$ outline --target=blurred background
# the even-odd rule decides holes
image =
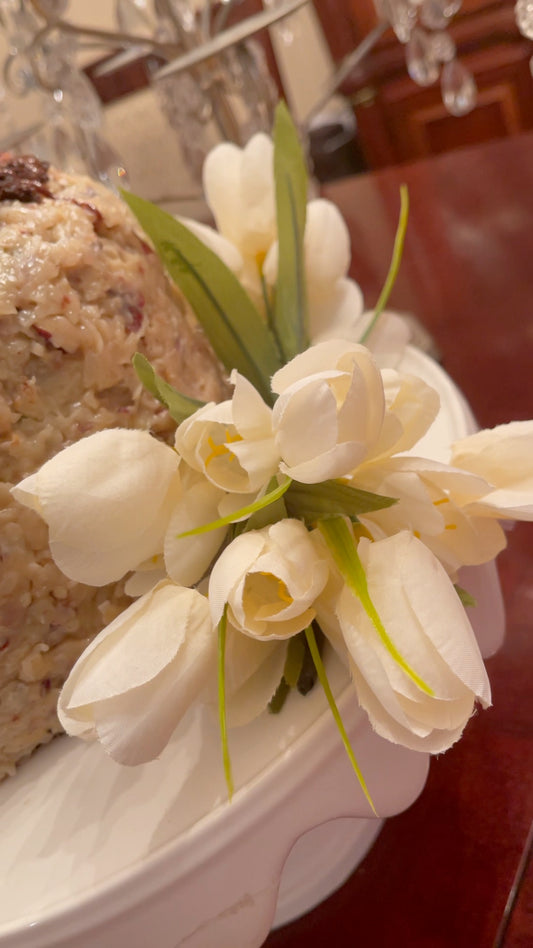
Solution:
[[[0,88],[0,151],[33,151],[69,170],[85,170],[112,185],[126,181],[132,189],[176,212],[203,216],[199,179],[204,155],[215,142],[225,137],[243,144],[255,130],[269,130],[277,98],[286,98],[307,142],[311,166],[318,182],[399,164],[473,144],[509,136],[533,127],[533,81],[531,72],[533,5],[527,0],[299,0],[212,0],[4,0],[0,0],[2,81]],[[208,46],[244,25],[252,35],[180,71],[168,71],[177,60]],[[260,15],[280,18],[265,28],[255,30]]]

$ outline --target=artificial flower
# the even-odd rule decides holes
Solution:
[[[38,512],[48,525],[50,549],[56,564],[71,579],[97,586],[117,580],[147,559],[162,552],[169,516],[181,492],[178,457],[173,449],[140,430],[112,429],[98,432],[67,447],[11,490],[17,500]]]
[[[272,428],[272,412],[249,381],[237,372],[233,372],[231,378],[234,388],[233,398],[218,404],[210,403],[200,409],[183,422],[177,429],[175,443],[178,452],[192,468],[200,472],[217,487],[229,492],[244,494],[259,491],[277,470],[279,455],[274,439]]]
[[[329,200],[317,199],[308,202],[304,238],[305,277],[309,312],[309,331],[312,342],[341,337],[357,342],[362,332],[361,319],[363,312],[363,295],[357,283],[347,277],[351,257],[349,231],[337,207]],[[264,261],[263,274],[267,284],[272,288],[276,285],[278,265],[278,245],[276,240],[272,245]]]
[[[440,563],[424,544],[405,530],[376,543],[361,539],[357,548],[365,571],[369,596],[388,639],[386,643],[359,597],[345,584],[335,604],[335,616],[348,652],[351,671],[361,706],[366,710],[373,728],[384,738],[415,750],[437,753],[446,749],[459,738],[478,701],[486,708],[490,703],[490,687],[480,652],[468,618],[454,587]],[[318,620],[328,635],[328,613],[322,614],[318,606]]]
[[[431,461],[401,456],[387,459],[380,464],[363,466],[356,474],[357,485],[363,489],[394,497],[397,501],[392,507],[361,515],[360,521],[374,539],[390,536],[402,530],[409,530],[435,554],[452,576],[463,566],[480,564],[493,560],[507,543],[504,532],[498,521],[469,512],[468,504],[483,493],[488,487],[482,479]]]
[[[228,727],[239,727],[249,723],[265,711],[279,684],[283,674],[287,651],[287,642],[274,640],[270,641],[259,640],[243,634],[228,622],[225,655],[225,666],[226,708]]]
[[[134,603],[98,635],[84,652],[72,670],[61,692],[58,708],[60,722],[67,732],[87,740],[99,740],[109,755],[121,763],[131,765],[145,762],[158,756],[166,745],[177,724],[208,682],[216,659],[216,637],[210,619],[208,601],[199,592],[164,581]]]
[[[315,617],[314,602],[327,581],[328,567],[325,559],[320,554],[305,526],[298,520],[287,518],[260,530],[247,532],[237,537],[223,551],[214,565],[210,575],[208,595],[213,623],[218,625],[226,607],[228,621],[238,630],[253,637],[264,639],[282,639],[287,638],[306,628]]]
[[[516,421],[476,433],[452,444],[451,463],[486,479],[492,487],[476,504],[476,510],[490,516],[533,520],[533,421]]]
[[[203,175],[205,195],[219,231],[192,222],[193,232],[223,259],[240,280],[257,305],[263,306],[262,278],[272,293],[277,280],[278,253],[272,140],[262,133],[257,133],[242,150],[236,145],[222,142],[206,158]],[[360,322],[363,312],[363,298],[359,285],[347,277],[350,260],[349,232],[340,212],[333,203],[323,198],[308,202],[304,238],[305,272],[309,313],[309,332],[313,342],[342,335],[356,342],[366,327]]]
[[[273,424],[281,458],[280,470],[292,478],[305,483],[318,483],[327,479],[345,476],[360,464],[377,442],[382,429],[385,407],[383,385],[380,373],[370,353],[365,347],[342,340],[329,340],[310,348],[296,357],[273,376],[271,389],[279,395],[273,410]]]
[[[227,534],[227,527],[219,527],[210,531],[186,536],[181,535],[218,519],[220,501],[225,495],[221,488],[215,486],[211,481],[195,472],[185,472],[182,478],[184,487],[182,495],[173,510],[167,526],[164,542],[164,563],[169,576],[174,582],[187,586],[195,585],[201,580],[221,546]]]

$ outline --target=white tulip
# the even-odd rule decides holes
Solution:
[[[296,357],[273,376],[272,389],[280,395],[273,409],[273,422],[278,446],[283,461],[279,469],[296,480],[306,483],[318,483],[327,479],[345,476],[360,464],[377,443],[382,428],[385,406],[383,385],[380,373],[370,353],[365,347],[342,340],[329,340],[310,348]]]
[[[164,581],[134,603],[95,638],[74,666],[61,692],[58,707],[58,716],[67,733],[91,741],[98,740],[110,756],[121,763],[131,765],[142,763],[157,757],[166,745],[179,721],[206,685],[216,664],[216,634],[210,620],[207,600],[200,593]]]
[[[164,560],[167,573],[174,582],[186,586],[193,586],[201,580],[226,537],[228,527],[222,527],[195,535],[181,537],[182,534],[220,519],[219,504],[225,493],[201,475],[193,477],[186,473],[183,477],[183,494],[175,507],[169,520],[164,542]]]
[[[455,574],[461,566],[483,564],[495,558],[507,545],[504,531],[496,520],[476,515],[469,511],[468,503],[479,496],[488,488],[483,479],[432,461],[407,457],[393,457],[378,464],[365,466],[357,471],[354,483],[361,488],[395,498],[397,503],[385,509],[362,515],[359,520],[375,539],[392,535],[402,530],[409,530],[425,544],[438,558],[450,574]]]
[[[533,421],[518,421],[498,426],[493,429],[481,431],[457,442],[452,447],[452,463],[456,466],[472,472],[486,479],[491,487],[475,506],[476,512],[490,516],[533,521]]]
[[[238,630],[253,637],[264,639],[282,639],[287,638],[306,628],[315,616],[314,602],[326,583],[328,575],[328,566],[304,525],[298,520],[285,519],[261,530],[245,533],[236,538],[222,553],[213,567],[209,582],[209,600],[213,624],[219,623],[227,604],[227,620]]]
[[[363,331],[361,320],[363,312],[363,297],[359,286],[347,276],[351,257],[349,232],[345,222],[337,207],[332,202],[322,199],[309,201],[307,208],[304,238],[304,255],[310,337],[313,343],[332,338],[346,338],[357,342]],[[275,240],[266,257],[263,268],[264,279],[272,287],[276,284],[278,267],[278,244]]]
[[[174,450],[143,431],[120,429],[111,429],[98,432],[67,447],[12,490],[16,500],[38,511],[48,525],[50,549],[56,564],[70,579],[96,586],[117,580],[144,561],[161,552],[169,517],[180,495],[179,459]]]
[[[478,701],[485,707],[490,704],[490,685],[472,628],[454,587],[440,563],[422,543],[406,531],[373,543],[361,539],[358,549],[365,571],[369,594],[387,635],[401,657],[422,681],[419,685],[393,656],[357,596],[345,585],[336,604],[336,614],[350,659],[351,670],[361,706],[365,709],[376,732],[386,739],[415,750],[437,753],[445,750],[459,738]],[[328,633],[327,615],[322,623],[324,631]]]
[[[278,469],[279,456],[272,430],[272,413],[252,384],[235,370],[230,377],[235,387],[232,399],[218,404],[211,403],[204,406],[183,422],[177,429],[175,442],[177,451],[193,469],[200,472],[217,487],[233,493],[254,493],[261,489]]]
[[[266,710],[270,701],[274,695],[283,675],[288,645],[283,641],[257,639],[244,634],[228,623],[225,657],[226,713],[228,727],[240,727],[250,722]]]

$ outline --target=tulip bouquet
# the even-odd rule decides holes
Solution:
[[[328,648],[332,647],[349,667],[358,699],[379,736],[415,750],[440,753],[458,739],[476,704],[490,705],[490,685],[466,608],[473,605],[456,581],[460,567],[490,562],[507,543],[500,519],[533,519],[533,422],[515,422],[475,434],[452,445],[449,465],[418,456],[415,448],[439,412],[439,396],[423,379],[402,373],[399,360],[406,337],[402,321],[383,310],[399,263],[406,219],[405,193],[389,277],[374,312],[364,313],[359,287],[346,276],[351,255],[346,228],[337,210],[325,200],[308,201],[305,162],[289,113],[280,105],[272,138],[258,134],[243,150],[225,143],[209,155],[204,171],[205,192],[219,229],[177,220],[134,195],[124,195],[169,272],[191,304],[228,373],[232,396],[219,404],[200,404],[172,389],[139,354],[134,361],[140,378],[177,421],[174,447],[138,430],[103,430],[69,446],[12,490],[19,501],[37,510],[49,526],[50,550],[61,571],[73,579],[98,586],[125,577],[134,602],[92,641],[71,672],[59,698],[59,717],[68,734],[99,742],[115,760],[134,765],[158,756],[188,708],[197,700],[218,704],[226,782],[232,788],[228,728],[248,722],[267,708],[278,713],[289,690],[322,686],[363,789],[369,797],[327,679]]]

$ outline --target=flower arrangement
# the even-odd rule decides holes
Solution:
[[[458,740],[477,703],[490,705],[490,685],[466,609],[474,604],[456,582],[459,568],[491,561],[507,544],[500,520],[533,519],[533,422],[514,422],[474,434],[451,446],[450,465],[416,456],[416,446],[439,412],[439,396],[423,379],[401,372],[398,360],[407,337],[403,322],[384,310],[398,268],[407,219],[407,196],[403,191],[400,221],[389,275],[373,314],[364,312],[359,287],[346,276],[351,255],[346,227],[334,205],[322,200],[307,201],[305,159],[286,108],[277,109],[273,139],[257,134],[243,150],[226,143],[207,156],[204,187],[219,230],[176,220],[137,196],[124,195],[173,278],[191,304],[229,375],[232,396],[220,404],[199,404],[170,387],[139,354],[133,360],[142,382],[166,406],[177,424],[173,448],[141,430],[103,430],[69,446],[13,489],[15,497],[45,518],[53,560],[69,578],[98,586],[128,576],[126,589],[136,600],[92,641],[74,667],[60,695],[58,714],[68,734],[99,742],[114,759],[131,766],[157,757],[188,708],[196,701],[218,702],[225,774],[231,797],[232,783],[228,728],[250,721],[267,707],[278,713],[290,688],[306,692],[317,680],[324,689],[348,753],[369,802],[371,798],[345,732],[327,677],[327,647],[332,646],[349,668],[358,699],[378,735],[412,749],[438,754]]]

